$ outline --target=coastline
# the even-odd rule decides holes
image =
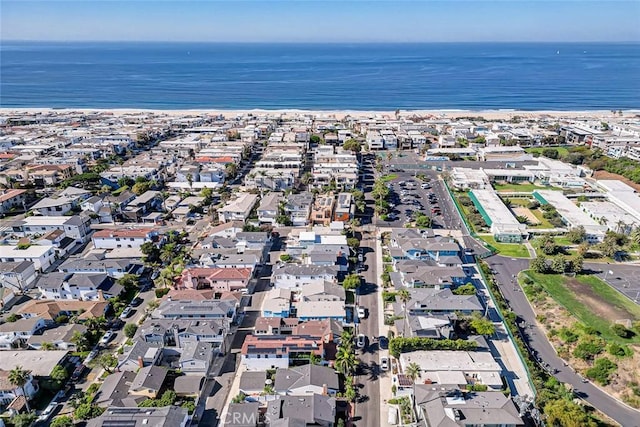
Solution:
[[[165,109],[123,108],[51,108],[29,107],[22,108],[10,107],[0,107],[0,115],[16,114],[69,113],[98,113],[122,115],[144,113],[171,116],[182,116],[192,114],[210,114],[230,116],[249,114],[313,115],[341,120],[348,116],[355,117],[395,117],[396,111],[370,110],[316,110],[294,109]],[[488,120],[508,120],[517,115],[523,119],[544,117],[563,118],[582,118],[593,119],[603,117],[614,117],[612,110],[575,110],[569,111],[547,110],[540,110],[536,111],[503,109],[497,110],[472,110],[450,109],[418,110],[399,110],[399,117],[410,117],[414,116],[453,119],[468,117],[483,117]],[[640,114],[640,109],[633,109],[629,110],[621,110],[623,113],[622,117],[630,115],[634,116]]]

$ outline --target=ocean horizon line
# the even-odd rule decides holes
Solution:
[[[171,40],[47,40],[13,39],[0,39],[0,49],[2,43],[31,43],[52,44],[57,43],[74,44],[106,44],[110,43],[137,44],[190,44],[245,45],[348,45],[450,45],[454,44],[461,45],[474,45],[487,44],[504,45],[535,44],[539,45],[548,44],[578,45],[582,44],[605,45],[640,45],[640,40],[616,41],[526,41],[304,41],[300,42],[296,41],[237,41]]]

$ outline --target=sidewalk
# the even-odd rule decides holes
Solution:
[[[379,376],[380,396],[379,409],[380,407],[380,417],[379,419],[381,427],[390,427],[388,420],[388,406],[386,402],[394,396],[391,391],[392,385],[392,379],[393,373],[389,365],[389,370]],[[382,289],[380,288],[378,294],[379,298],[377,306],[378,310],[378,336],[388,336],[389,326],[385,325],[384,320],[384,302],[382,298]],[[376,283],[381,287],[380,277],[383,271],[383,260],[382,251],[381,232],[376,233]],[[379,352],[379,358],[387,357],[391,366],[389,351],[380,349]]]

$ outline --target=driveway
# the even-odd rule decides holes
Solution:
[[[502,293],[512,310],[517,314],[519,323],[522,327],[521,334],[531,353],[539,362],[542,366],[557,370],[554,376],[560,381],[571,385],[578,396],[582,398],[590,404],[625,427],[635,427],[640,426],[640,412],[633,410],[607,394],[590,382],[583,382],[583,378],[569,367],[564,365],[564,361],[559,357],[536,322],[536,317],[534,312],[516,279],[518,273],[528,268],[530,260],[510,258],[496,255],[485,259],[489,266],[496,272],[495,277]]]

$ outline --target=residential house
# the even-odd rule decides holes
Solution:
[[[239,254],[216,253],[208,252],[210,253],[205,253],[200,256],[199,263],[204,267],[226,269],[248,269],[254,272],[256,268],[260,263],[260,258],[254,254],[243,253]]]
[[[257,397],[262,395],[267,384],[267,375],[266,371],[243,371],[240,377],[239,390],[247,396]]]
[[[221,237],[230,239],[234,239],[237,233],[242,231],[244,223],[243,221],[228,221],[220,224],[211,228],[208,232],[208,237]],[[206,249],[205,243],[207,239],[202,242],[202,247]]]
[[[281,264],[273,267],[271,282],[277,288],[285,288],[290,289],[297,288],[314,283],[325,283],[323,282],[337,283],[337,278],[339,270],[338,266],[319,266],[309,265],[287,264]]]
[[[129,427],[187,427],[191,421],[187,409],[177,406],[155,407],[136,408],[126,407],[127,408],[110,407],[98,417],[87,421],[87,427],[95,427],[124,426],[125,424]]]
[[[412,363],[416,363],[421,368],[419,377],[415,380],[415,384],[435,384],[439,386],[452,385],[463,389],[469,384],[480,384],[485,385],[491,390],[499,392],[503,386],[502,374],[503,369],[489,351],[475,351],[431,350],[429,351],[415,351],[400,354],[399,362],[402,372],[406,372],[407,366]]]
[[[326,344],[333,343],[338,344],[344,329],[343,328],[342,323],[332,319],[325,319],[323,320],[310,320],[305,322],[301,322],[294,326],[292,330],[292,335],[316,337]]]
[[[44,246],[38,245],[31,245],[27,247],[8,245],[0,245],[0,262],[21,262],[26,261],[32,263],[37,271],[46,271],[55,261],[55,247],[48,245]]]
[[[220,222],[239,221],[246,221],[258,200],[258,196],[250,193],[238,193],[236,198],[229,202],[223,207],[218,210],[218,217]]]
[[[258,317],[256,320],[254,330],[254,335],[280,335],[291,334],[294,329],[299,323],[299,319],[286,317]]]
[[[201,300],[197,301],[187,300],[165,300],[152,314],[152,318],[157,319],[206,319],[227,318],[233,320],[235,318],[238,307],[238,301],[233,299],[226,299],[224,300]]]
[[[334,397],[326,396],[318,394],[314,394],[309,396],[280,396],[276,399],[268,402],[265,417],[269,426],[283,427],[288,426],[292,426],[296,427],[305,425],[309,425],[327,427],[331,427],[335,424],[336,410],[336,401]],[[284,420],[285,424],[278,424]]]
[[[263,197],[257,210],[258,216],[260,223],[266,223],[274,225],[278,224],[277,223],[277,218],[280,212],[281,204],[284,204],[284,198],[283,193],[275,192],[270,192]]]
[[[132,273],[141,267],[129,258],[123,258],[119,259],[115,258],[104,258],[104,256],[100,256],[99,259],[87,258],[77,258],[69,259],[64,262],[58,267],[58,271],[66,273],[83,274],[90,274],[103,273],[113,278],[118,279],[128,273]]]
[[[288,368],[291,360],[298,358],[308,358],[311,354],[324,358],[324,342],[316,338],[312,337],[285,335],[274,336],[263,335],[259,336],[255,335],[247,335],[243,344],[241,351],[241,363],[245,366],[246,370],[264,370],[278,368]]]
[[[218,291],[237,291],[248,288],[249,281],[252,276],[252,270],[248,268],[185,268],[178,282],[178,288],[195,289],[212,289]]]
[[[434,427],[476,426],[483,427],[501,426],[506,427],[519,427],[525,424],[512,400],[501,392],[478,392],[468,393],[454,388],[444,389],[425,384],[415,384],[414,389],[414,409],[420,423]]]
[[[288,194],[285,206],[285,212],[292,221],[292,226],[305,226],[309,224],[309,219],[313,202],[313,194],[308,192],[304,192],[297,194]]]
[[[80,324],[67,324],[58,326],[52,329],[45,330],[42,334],[33,335],[27,339],[26,343],[28,347],[37,350],[41,349],[42,345],[45,343],[49,343],[53,345],[55,349],[62,350],[77,351],[76,344],[72,341],[73,335],[77,332],[83,335],[87,332],[87,327]]]
[[[14,261],[10,262],[0,262],[0,286],[8,289],[16,293],[21,293],[32,288],[37,276],[34,263],[27,261]]]
[[[37,282],[37,286],[41,294],[41,299],[65,300],[102,301],[119,295],[122,291],[123,287],[115,282],[112,278],[103,273],[91,274],[80,274],[55,272],[40,276]]]
[[[484,309],[483,305],[477,295],[454,295],[450,289],[412,288],[407,288],[411,298],[406,304],[406,310],[408,314],[415,315],[446,316],[450,319],[457,319],[458,314],[466,315],[470,315],[474,313],[482,313]],[[394,311],[399,315],[404,312],[404,304],[400,302],[394,304]]]
[[[214,353],[212,344],[208,342],[186,342],[183,346],[178,365],[182,372],[188,375],[198,375],[207,374],[213,358]]]
[[[21,347],[24,345],[29,338],[41,330],[45,327],[45,320],[38,318],[23,318],[13,322],[7,322],[0,325],[0,350],[10,350]]]
[[[108,301],[88,301],[66,300],[31,300],[26,303],[15,312],[25,318],[41,318],[49,325],[54,323],[55,318],[60,315],[73,316],[77,316],[79,321],[83,321],[91,318],[104,316],[109,306]]]
[[[158,211],[162,209],[162,194],[158,191],[150,191],[145,192],[128,203],[124,210],[120,213],[127,219],[134,222],[140,222],[144,216],[155,210]]]
[[[355,207],[353,204],[353,197],[351,193],[339,193],[337,197],[337,202],[335,207],[335,211],[333,220],[336,221],[348,222],[353,218],[355,211]]]
[[[335,198],[333,194],[329,194],[327,195],[318,195],[315,201],[311,210],[310,219],[312,225],[319,224],[327,226],[333,221],[333,214],[335,203]]]
[[[218,319],[202,320],[178,319],[147,319],[139,328],[136,335],[137,339],[141,340],[147,343],[161,347],[173,347],[182,348],[185,344],[190,343],[204,342],[212,344],[212,348],[220,347],[224,345],[224,341],[230,330],[230,323],[228,318],[219,318]]]
[[[261,411],[259,402],[244,402],[240,403],[233,403],[229,405],[225,422],[225,426],[232,427],[256,427],[265,425]]]
[[[205,382],[205,377],[201,375],[194,374],[192,375],[185,375],[175,378],[174,385],[174,390],[177,396],[182,398],[186,397],[194,399],[198,398],[203,387]]]
[[[339,390],[339,382],[338,375],[334,369],[327,367],[310,364],[299,366],[283,369],[277,369],[274,382],[274,389],[278,394],[288,396],[307,396],[311,394],[328,395],[334,396]]]
[[[44,378],[48,378],[56,366],[63,366],[68,357],[68,351],[60,350],[41,351],[35,350],[12,350],[3,352],[0,358],[0,371],[10,371],[19,366],[26,371],[30,371],[32,376],[38,379],[38,377]]]
[[[11,383],[10,378],[10,370],[0,369],[0,406],[5,406],[11,403],[17,396],[25,395],[29,400],[33,398],[38,390],[38,386],[32,375],[28,375],[27,382],[20,388]]]
[[[155,345],[141,341],[134,341],[134,343],[129,346],[125,345],[123,354],[118,356],[117,370],[124,370],[136,372],[145,367],[159,365],[163,358],[163,349]]]
[[[289,317],[291,310],[291,290],[275,288],[268,291],[264,296],[261,315],[264,317],[271,317],[284,318]]]
[[[347,321],[344,301],[334,300],[326,300],[312,301],[302,300],[294,303],[295,310],[294,315],[298,317],[301,321],[318,320],[330,319],[345,323]]]
[[[88,239],[91,232],[91,217],[82,215],[75,215],[73,216],[32,216],[21,219],[12,223],[12,231],[18,235],[26,237],[29,236],[38,237],[46,234],[52,231],[59,230],[63,231],[67,237],[74,239],[77,243],[85,243]]]
[[[129,394],[129,390],[136,376],[136,372],[132,371],[122,370],[111,374],[106,377],[94,397],[93,403],[101,407],[126,407],[129,401],[133,400],[135,404],[147,399],[144,397],[139,397],[135,399]]]
[[[96,249],[136,248],[140,248],[144,243],[151,242],[156,243],[160,241],[160,236],[157,230],[146,228],[138,228],[134,229],[110,229],[100,230],[94,233],[92,237],[93,244]]]
[[[13,189],[9,189],[5,190],[0,190],[0,217],[14,210],[25,210],[25,206],[27,198],[27,190]]]
[[[82,211],[88,211],[95,214],[98,214],[104,205],[103,200],[97,196],[93,196],[82,202],[81,207]]]

